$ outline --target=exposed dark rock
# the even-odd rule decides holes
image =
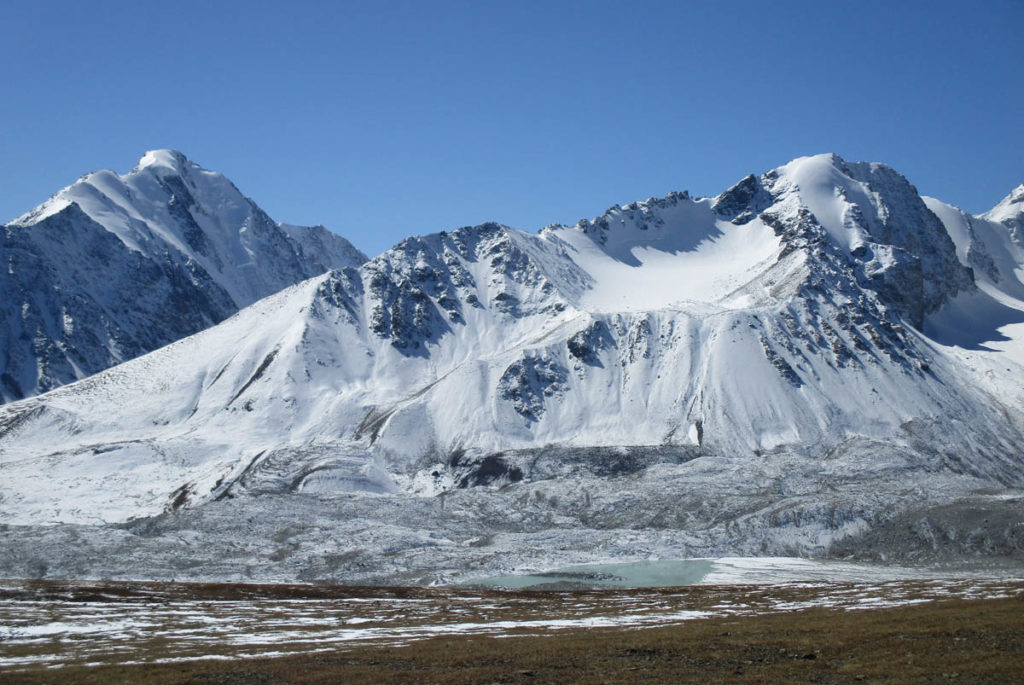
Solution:
[[[598,355],[601,350],[614,346],[614,339],[604,321],[595,319],[587,328],[572,335],[566,342],[570,355],[586,364],[594,366],[601,366]]]
[[[761,180],[753,175],[749,175],[717,198],[711,207],[717,214],[737,224],[745,223],[759,214],[770,206],[772,198],[762,184]]]
[[[521,469],[506,462],[502,455],[489,455],[470,466],[470,470],[458,482],[458,487],[463,488],[489,485],[499,481],[512,483],[521,481],[524,477]]]
[[[554,359],[529,354],[508,367],[502,375],[498,382],[499,397],[511,402],[516,412],[532,421],[537,421],[544,414],[546,400],[564,393],[568,377],[568,371]]]

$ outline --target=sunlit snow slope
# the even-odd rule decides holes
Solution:
[[[297,282],[335,268],[360,265],[367,259],[346,240],[320,227],[308,228],[277,224],[222,175],[203,169],[173,150],[148,151],[135,168],[124,176],[106,170],[86,175],[32,211],[0,229],[0,403],[46,391],[137,356],[219,322],[242,307]]]
[[[869,472],[954,473],[982,484],[1022,483],[1020,367],[1021,253],[1006,225],[921,199],[906,179],[882,164],[850,164],[833,155],[820,154],[744,180],[718,197],[695,199],[683,193],[612,208],[596,219],[528,234],[492,223],[407,240],[359,267],[339,269],[257,302],[218,326],[73,385],[0,409],[0,511],[5,522],[115,521],[244,494],[359,491],[434,494],[447,489],[563,476],[588,467],[589,447],[645,446],[676,461],[721,456],[824,460]]]

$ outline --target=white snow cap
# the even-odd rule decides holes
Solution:
[[[170,149],[148,150],[140,160],[137,166],[138,169],[150,167],[161,167],[170,169],[179,172],[187,165],[194,165],[183,153],[176,150]]]

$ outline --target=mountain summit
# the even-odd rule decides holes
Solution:
[[[147,152],[132,171],[123,176],[107,170],[87,174],[33,210],[1,228],[0,260],[7,266],[0,275],[0,400],[9,401],[33,395],[84,377],[157,348],[220,322],[241,308],[294,283],[335,268],[358,265],[367,259],[346,240],[322,228],[293,227],[275,222],[222,175],[206,170],[172,149]]]

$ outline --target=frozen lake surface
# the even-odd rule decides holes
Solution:
[[[686,586],[699,583],[714,569],[714,563],[708,560],[661,560],[625,563],[593,564],[574,566],[548,571],[496,576],[472,581],[472,585],[509,589],[633,588]]]

